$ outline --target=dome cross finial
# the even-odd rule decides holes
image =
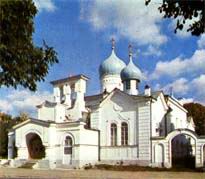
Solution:
[[[132,57],[132,46],[133,45],[129,44],[128,48],[129,52],[129,56],[131,60]]]
[[[115,47],[115,39],[113,38],[111,39],[112,49],[116,48]]]

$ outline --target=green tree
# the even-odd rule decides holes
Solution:
[[[48,46],[44,41],[42,47],[38,47],[34,45],[32,37],[34,30],[34,18],[37,12],[37,10],[32,0],[0,0],[0,87],[4,86],[17,88],[19,85],[29,89],[30,90],[35,91],[37,87],[36,82],[43,81],[48,72],[50,66],[56,63],[58,63],[57,54],[53,48]]]
[[[23,122],[29,119],[29,114],[24,112],[22,112],[18,115],[20,116],[15,117],[14,120],[21,122]]]
[[[197,134],[200,135],[205,135],[205,106],[202,105],[198,103],[186,103],[188,104],[184,104],[184,106],[187,110],[188,112],[188,116],[192,116],[195,124],[195,129]]]
[[[23,113],[18,116],[14,118],[13,118],[9,115],[2,113],[0,113],[0,158],[3,157],[3,158],[7,157],[7,152],[8,148],[7,150],[8,142],[8,133],[10,129],[12,129],[13,126],[22,122],[23,121],[27,120],[28,118],[27,114]]]
[[[7,133],[8,135],[8,130],[11,126],[9,125],[13,125],[11,123],[15,122],[10,119],[12,119],[11,116],[5,114],[1,114],[0,112],[0,157],[6,157],[7,155],[7,150],[8,140]]]
[[[197,18],[197,20],[195,20],[191,23],[189,28],[186,30],[189,31],[194,35],[198,36],[205,32],[205,0],[162,0],[162,2],[159,7],[158,10],[159,8],[160,13],[164,13],[164,18],[178,18],[175,30],[175,34],[177,31],[178,30],[182,30],[184,26],[187,22],[187,20],[191,20],[195,18]],[[148,5],[151,1],[155,2],[155,0],[145,0],[145,4]]]

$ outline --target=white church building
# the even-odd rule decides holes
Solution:
[[[37,106],[38,114],[37,119],[31,118],[17,125],[9,132],[8,156],[12,166],[17,167],[34,158],[36,162],[33,168],[63,168],[82,167],[88,164],[96,165],[101,163],[112,164],[135,164],[143,166],[171,168],[175,159],[182,157],[190,156],[194,158],[193,160],[195,167],[203,167],[205,162],[205,137],[196,136],[193,120],[187,117],[187,111],[179,101],[172,96],[166,95],[161,91],[153,91],[147,84],[141,92],[139,88],[140,83],[143,79],[141,70],[133,63],[131,50],[129,53],[129,63],[126,65],[115,53],[114,45],[113,43],[111,54],[107,59],[103,61],[99,68],[99,74],[101,86],[101,93],[90,96],[86,96],[86,85],[89,78],[82,74],[50,82],[53,86],[53,101],[46,101]],[[18,151],[14,159],[14,147]]]

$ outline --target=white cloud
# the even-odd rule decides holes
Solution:
[[[204,72],[205,70],[205,50],[201,49],[203,50],[196,50],[192,57],[186,59],[186,58],[184,59],[180,57],[178,57],[172,60],[168,61],[159,61],[156,65],[154,72],[150,75],[150,79],[157,79],[161,77],[168,76],[173,77],[177,77],[183,74],[191,73],[195,73]]]
[[[15,115],[21,112],[26,112],[32,115],[36,110],[36,105],[38,105],[42,103],[43,101],[48,100],[52,100],[52,96],[48,91],[38,92],[34,93],[27,90],[12,90],[9,94],[9,95],[4,97],[4,100],[0,100],[0,111],[10,113],[14,113]]]
[[[202,49],[203,47],[205,50],[205,34],[204,34],[202,35],[201,35],[200,39],[197,41],[198,47]]]
[[[183,98],[180,100],[184,103],[193,102],[198,102],[202,104],[205,104],[205,74],[201,74],[201,75],[191,80],[189,80],[185,78],[180,78],[176,80],[171,83],[167,84],[164,86],[163,86],[158,83],[156,84],[154,89],[157,90],[163,90],[165,93],[170,94],[172,89],[174,96],[181,96],[186,95],[190,96],[187,98]],[[192,96],[189,95],[192,94]]]
[[[12,105],[6,100],[0,100],[0,112],[8,113],[12,111]]]
[[[195,89],[197,92],[198,96],[201,96],[205,101],[205,74],[200,75],[198,78],[193,79],[191,83],[191,87]]]
[[[180,78],[175,81],[169,84],[168,84],[162,88],[163,90],[164,91],[169,94],[172,91],[174,95],[176,93],[182,95],[186,94],[189,90],[189,87],[188,80],[184,78]]]
[[[148,6],[145,6],[145,2],[142,0],[117,0],[119,1],[113,0],[103,0],[105,1],[98,0],[93,1],[85,2],[83,0],[81,3],[81,20],[85,20],[85,21],[89,22],[96,31],[104,31],[102,30],[110,31],[111,35],[114,31],[118,36],[127,38],[131,41],[137,42],[140,45],[145,45],[150,44],[159,46],[167,41],[167,37],[161,33],[160,24],[162,17],[158,10],[158,4],[156,1]],[[110,36],[110,34],[107,35]]]
[[[56,8],[56,6],[55,6],[53,1],[51,0],[34,0],[34,3],[38,10],[41,11],[46,10],[44,11],[53,12]]]
[[[194,100],[193,98],[183,98],[178,101],[183,105],[187,103],[191,103],[195,101]]]
[[[161,50],[155,46],[151,45],[149,45],[147,49],[143,52],[142,51],[142,55],[147,56],[153,55],[157,56],[161,56],[162,54]]]

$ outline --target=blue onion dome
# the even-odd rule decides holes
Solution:
[[[129,57],[130,55],[130,60],[128,65],[121,71],[121,79],[122,81],[129,80],[136,80],[141,81],[142,77],[142,73],[138,67],[134,64],[132,59],[132,55],[130,53]]]
[[[113,47],[112,46],[112,51],[110,56],[104,61],[102,63],[99,68],[99,70],[100,78],[101,78],[105,75],[120,75],[120,74],[122,70],[126,65],[121,59],[116,56],[115,52]]]

